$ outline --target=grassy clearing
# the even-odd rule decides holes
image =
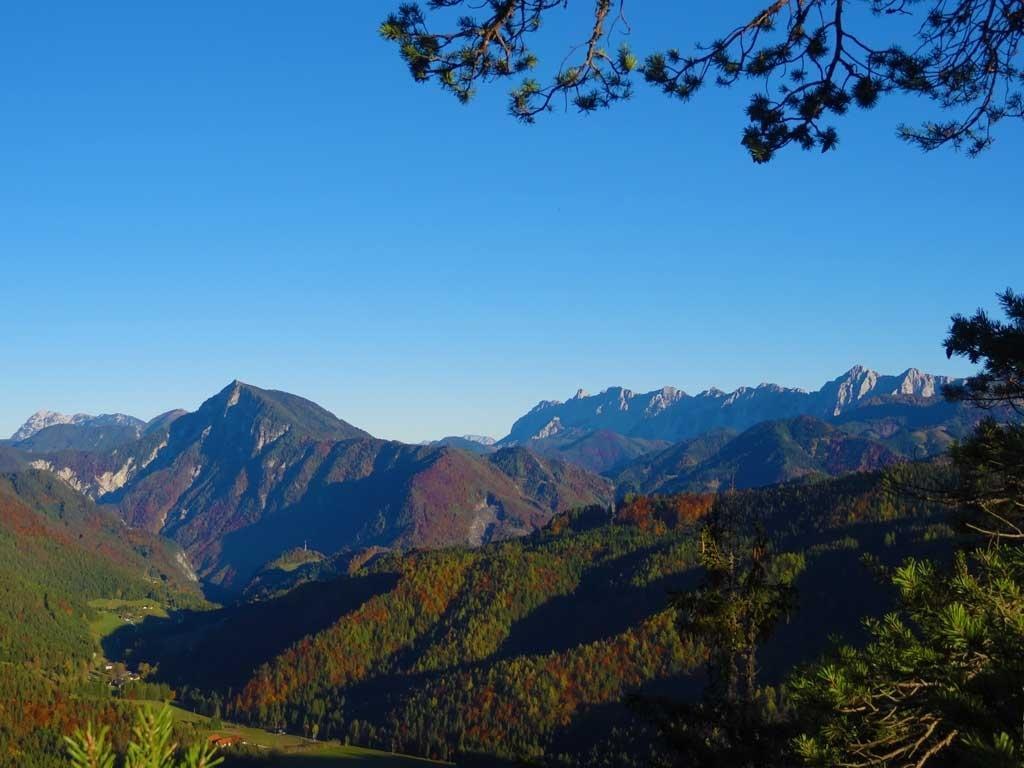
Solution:
[[[95,619],[89,623],[90,632],[94,640],[99,641],[116,631],[119,627],[123,626],[125,622],[115,614],[105,611],[100,611]]]
[[[167,611],[162,605],[151,599],[129,600],[107,599],[95,599],[88,602],[89,606],[95,610],[97,616],[90,623],[90,630],[94,639],[99,642],[126,624],[140,622],[148,616],[167,617]]]
[[[363,766],[370,768],[424,768],[448,764],[345,745],[335,741],[312,741],[298,736],[273,733],[255,728],[250,728],[225,722],[216,731],[211,727],[209,718],[171,705],[171,711],[175,720],[192,724],[201,734],[210,735],[215,733],[221,736],[237,737],[251,745],[271,751],[280,759],[279,764],[285,768],[356,768]],[[165,705],[161,702],[138,702],[140,706],[159,708]]]

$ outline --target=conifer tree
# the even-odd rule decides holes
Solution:
[[[173,739],[173,718],[169,707],[165,706],[158,712],[141,706],[138,711],[132,739],[127,748],[124,758],[124,768],[214,768],[223,762],[222,758],[216,756],[214,747],[208,743],[197,743],[181,751]],[[114,749],[108,738],[108,730],[105,726],[95,731],[90,723],[84,731],[80,730],[66,739],[71,768],[114,768],[116,757]]]
[[[686,102],[709,84],[725,87],[750,85],[741,142],[755,162],[768,162],[778,150],[791,145],[828,152],[837,146],[839,138],[833,122],[854,108],[872,109],[884,95],[899,93],[920,96],[934,104],[938,116],[901,125],[897,131],[904,140],[927,151],[948,145],[975,155],[992,144],[994,127],[1003,119],[1024,117],[1021,70],[1024,3],[1016,0],[776,0],[762,6],[755,2],[735,26],[723,30],[712,43],[688,48],[697,31],[679,29],[688,47],[649,52],[642,62],[626,42],[630,31],[625,0],[590,0],[587,18],[577,36],[554,48],[561,63],[541,76],[536,41],[551,16],[582,0],[427,0],[425,4],[403,3],[380,27],[381,36],[395,44],[416,82],[432,81],[464,103],[472,98],[479,85],[499,81],[511,83],[509,113],[527,124],[559,105],[590,113],[630,98],[637,75],[670,97]]]
[[[962,355],[983,366],[981,372],[947,391],[947,397],[1002,412],[1010,421],[985,420],[971,437],[951,451],[957,483],[946,499],[965,517],[965,528],[978,536],[976,547],[958,554],[951,570],[927,561],[911,560],[895,571],[892,580],[899,593],[898,609],[881,619],[866,622],[872,640],[865,649],[840,648],[832,658],[794,678],[792,695],[806,721],[804,734],[794,742],[798,753],[809,765],[920,768],[927,766],[1021,766],[1024,762],[1024,553],[1020,526],[1024,502],[1024,442],[1021,438],[1022,372],[1024,368],[1024,301],[1009,290],[999,297],[1008,321],[994,321],[980,310],[971,318],[955,316],[945,344],[948,355]]]
[[[706,574],[697,589],[673,595],[672,604],[679,612],[679,630],[705,645],[708,681],[702,701],[693,705],[670,702],[641,702],[673,747],[679,765],[725,766],[737,768],[772,766],[772,756],[781,753],[786,726],[773,716],[774,694],[758,685],[757,650],[770,636],[780,620],[796,606],[796,591],[793,583],[796,573],[786,558],[775,554],[762,530],[744,531],[722,503],[716,503],[700,533],[700,563]]]

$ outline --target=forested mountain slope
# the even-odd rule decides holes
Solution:
[[[202,581],[216,589],[237,592],[267,563],[289,549],[307,545],[328,554],[374,545],[428,547],[482,543],[526,534],[545,524],[554,513],[580,505],[611,502],[611,483],[577,467],[512,448],[479,456],[445,446],[419,446],[375,439],[312,402],[293,395],[234,382],[190,414],[169,414],[154,421],[137,442],[105,451],[64,451],[24,454],[24,460],[57,473],[68,484],[96,497],[103,505],[116,510],[129,525],[172,538],[181,545]]]
[[[198,602],[196,591],[175,561],[174,547],[144,532],[130,531],[111,513],[104,511],[48,473],[32,470],[0,476],[0,583],[5,593],[0,605],[0,660],[18,662],[29,660],[41,668],[70,672],[90,660],[97,647],[87,624],[94,614],[87,602],[97,598],[159,597],[164,601]]]
[[[269,726],[351,738],[355,741],[440,757],[477,751],[517,758],[547,758],[564,751],[581,766],[607,729],[587,727],[596,718],[643,728],[621,703],[631,692],[669,690],[687,697],[700,692],[701,638],[679,635],[667,606],[668,591],[691,588],[699,578],[695,525],[714,505],[749,528],[764,526],[779,552],[787,552],[800,577],[801,610],[762,654],[767,676],[776,681],[792,664],[822,651],[831,627],[856,634],[860,616],[884,609],[888,594],[858,562],[863,550],[891,563],[910,552],[946,547],[950,532],[927,506],[910,500],[895,507],[880,474],[857,474],[843,478],[713,496],[640,497],[614,514],[597,507],[556,516],[545,529],[528,537],[471,550],[449,549],[378,556],[346,577],[305,585],[277,599],[202,617],[185,617],[177,628],[153,622],[140,642],[133,658],[158,663],[173,683],[206,690],[194,700],[205,701],[212,688],[234,717]],[[239,634],[251,635],[257,626],[267,627],[267,637],[232,661]],[[224,663],[190,662],[200,657]]]
[[[878,470],[906,459],[878,439],[853,434],[812,417],[804,416],[785,421],[763,422],[733,437],[727,432],[712,433],[642,457],[628,467],[616,478],[620,495],[632,490],[647,493],[669,493],[683,491],[711,491],[760,487],[811,476],[836,476],[849,473]]]
[[[713,391],[692,399],[675,390],[660,390],[643,397],[618,389],[594,397],[581,393],[567,404],[543,404],[527,422],[552,409],[561,413],[524,447],[498,448],[471,441],[473,451],[462,451],[445,444],[414,445],[378,440],[304,398],[235,381],[192,413],[169,412],[148,423],[48,423],[42,418],[6,460],[54,471],[63,481],[114,509],[129,525],[170,537],[180,545],[203,582],[217,593],[239,594],[266,564],[290,549],[309,546],[328,557],[369,547],[433,547],[483,543],[524,535],[544,525],[553,514],[580,505],[612,501],[612,484],[586,471],[597,470],[614,479],[618,493],[696,491],[761,486],[812,475],[833,475],[880,468],[898,461],[934,455],[976,423],[978,415],[937,401],[936,389],[946,380],[910,370],[894,378],[855,368],[814,394],[768,386],[721,396]],[[696,434],[673,446],[649,436],[654,425],[706,411],[729,415],[722,423],[743,424],[768,413],[820,412],[828,418],[800,416],[779,422],[760,422],[738,434],[728,429],[703,430],[720,422],[696,419],[664,434]],[[138,431],[138,439],[122,443],[119,430]]]

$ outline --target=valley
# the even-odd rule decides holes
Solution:
[[[20,553],[39,547],[30,560],[7,559],[5,580],[24,633],[0,632],[0,649],[9,661],[33,656],[46,677],[44,706],[67,715],[50,720],[49,740],[74,723],[74,700],[93,718],[121,725],[134,708],[172,699],[175,727],[186,740],[221,738],[229,765],[413,765],[400,754],[461,764],[589,766],[598,754],[617,754],[615,765],[663,765],[669,756],[646,709],[666,695],[695,707],[708,683],[715,640],[681,630],[672,595],[696,594],[707,578],[707,532],[726,529],[737,543],[765,539],[778,573],[799,597],[797,606],[756,651],[766,695],[782,696],[790,676],[828,651],[830,633],[863,643],[862,619],[893,609],[897,594],[877,576],[911,557],[946,563],[965,541],[943,504],[899,489],[941,487],[952,477],[944,453],[981,423],[981,413],[943,401],[934,391],[946,381],[914,372],[887,378],[856,368],[813,394],[773,387],[702,396],[699,407],[675,389],[637,397],[623,389],[537,406],[501,440],[454,436],[418,446],[380,440],[303,398],[234,381],[191,413],[177,410],[153,420],[36,414],[0,449],[6,474],[0,480],[1,540]],[[0,673],[0,693],[29,683]],[[0,740],[17,746],[28,737],[11,729]],[[544,416],[547,427],[520,441]]]
[[[183,550],[179,568],[217,599],[242,593],[266,565],[289,550],[307,546],[327,557],[382,547],[412,548],[475,545],[526,535],[546,525],[554,515],[582,505],[608,505],[630,493],[714,492],[882,468],[938,455],[973,428],[981,414],[943,402],[938,391],[947,380],[912,370],[886,377],[857,366],[812,394],[770,384],[726,394],[711,390],[692,397],[672,387],[641,395],[615,388],[591,397],[580,391],[570,402],[544,401],[515,423],[503,440],[451,438],[417,446],[376,439],[302,397],[234,382],[190,413],[174,409],[147,422],[122,415],[94,417],[36,413],[11,437],[5,454],[13,464],[48,471],[137,529],[171,540]]]
[[[6,2],[0,18],[0,626],[0,768],[1024,768],[1024,311],[1019,170],[1024,151],[1024,0],[762,0],[746,4],[616,0],[446,0],[160,3]]]
[[[433,761],[347,745],[336,741],[319,740],[242,726],[205,716],[158,701],[138,701],[135,706],[157,709],[169,705],[175,721],[194,729],[198,737],[219,743],[223,752],[230,756],[231,764],[236,765],[272,763],[283,768],[314,768],[328,766],[339,768],[427,768],[446,764]]]

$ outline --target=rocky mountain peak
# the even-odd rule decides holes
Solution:
[[[926,374],[915,368],[910,368],[898,375],[884,375],[859,365],[853,367],[847,373],[827,384],[820,392],[821,396],[831,399],[826,410],[833,416],[838,416],[863,401],[873,397],[901,395],[931,398],[939,396],[944,385],[954,380],[949,377]]]
[[[670,386],[666,386],[651,393],[651,397],[645,410],[645,417],[653,417],[669,408],[681,399],[687,396],[685,392]]]
[[[776,394],[791,392],[803,394],[806,394],[806,390],[798,388],[782,387],[784,386],[769,382],[761,382],[756,389],[760,392],[778,393]]]
[[[255,436],[258,442],[266,442],[266,435],[291,432],[299,439],[326,440],[339,440],[369,437],[369,434],[349,424],[310,400],[281,391],[263,389],[235,379],[217,394],[203,403],[197,412],[188,417],[202,428],[214,428],[222,421],[234,424],[233,433],[243,428]]]
[[[91,418],[88,414],[67,415],[62,413],[46,410],[39,410],[30,416],[18,430],[11,436],[11,440],[16,441],[25,440],[45,428],[60,424],[68,424],[81,423]]]
[[[931,375],[914,368],[909,368],[899,376],[898,389],[892,394],[913,395],[924,397],[933,397],[939,395],[943,386],[951,382],[949,377]]]
[[[830,404],[831,415],[838,416],[874,391],[878,382],[879,374],[860,365],[855,365],[842,376],[829,383],[820,391],[832,400]]]
[[[532,438],[536,440],[547,438],[555,435],[565,430],[564,429],[560,418],[556,416],[537,432]]]
[[[238,404],[243,394],[246,393],[257,394],[260,390],[237,379],[235,379],[210,400],[222,401],[225,408],[230,408]]]
[[[30,416],[22,426],[12,435],[11,440],[16,442],[26,440],[44,429],[60,425],[120,426],[130,426],[140,429],[146,424],[139,419],[125,414],[118,413],[95,416],[84,413],[79,413],[72,415],[46,410],[40,410]]]
[[[692,398],[672,386],[640,394],[621,387],[612,387],[588,398],[581,391],[570,402],[544,401],[513,424],[508,435],[500,441],[500,445],[523,444],[544,432],[556,429],[576,435],[605,429],[627,437],[674,441],[690,438],[715,428],[745,429],[760,421],[794,417],[803,414],[826,419],[834,418],[879,397],[912,396],[928,400],[938,396],[950,378],[923,373],[912,368],[899,375],[883,375],[862,365],[856,365],[813,392],[766,382],[755,387],[740,387],[728,393],[713,387]]]
[[[544,410],[563,405],[562,401],[556,400],[541,400],[527,413],[533,414]]]

